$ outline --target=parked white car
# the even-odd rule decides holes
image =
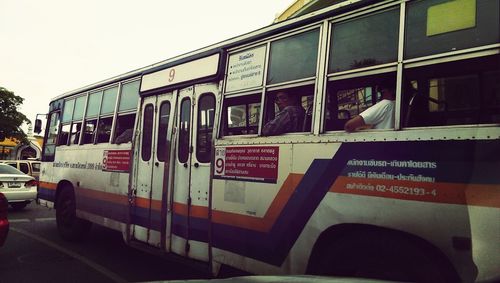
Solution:
[[[0,160],[0,163],[4,163],[9,165],[33,177],[37,180],[38,180],[40,172],[41,161],[37,160],[33,160],[27,159],[29,160]]]
[[[16,210],[21,210],[32,201],[36,199],[37,195],[37,182],[34,177],[27,175],[11,166],[6,164],[0,163],[0,192],[4,194],[7,199],[9,204]]]

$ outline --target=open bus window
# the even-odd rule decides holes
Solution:
[[[93,139],[96,127],[97,121],[98,120],[87,120],[86,122],[85,120],[84,134],[82,143],[85,144],[89,144],[93,143]]]
[[[82,123],[80,122],[78,123],[73,123],[71,127],[70,140],[70,144],[79,144],[80,137],[81,133],[81,127]]]
[[[223,113],[222,136],[257,134],[260,116],[260,110],[261,106],[260,99],[260,94],[253,95],[249,95],[231,98],[226,98],[224,102]]]
[[[500,76],[499,65],[499,56],[476,59],[428,66],[407,70],[406,85],[410,85],[411,89],[405,88],[403,101],[407,101],[404,108],[404,127],[411,127],[497,123],[500,123],[500,84],[498,80]]]
[[[117,120],[117,124],[115,133],[116,133],[115,143],[118,144],[130,142],[132,141],[133,131],[135,121],[136,113],[131,113],[133,114],[129,114],[118,116]]]
[[[378,93],[376,91],[376,87],[378,83],[382,82],[395,77],[395,74],[389,75],[382,75],[356,78],[329,82],[327,92],[325,116],[325,131],[335,131],[344,130],[345,123],[350,119],[358,115],[381,100]]]
[[[270,92],[266,94],[266,103],[265,122],[263,125],[263,135],[267,128],[270,132],[264,135],[274,135],[293,132],[310,132],[311,128],[314,96],[314,85],[308,85],[299,87],[278,90]],[[276,118],[284,113],[287,113],[291,119],[280,120]],[[283,102],[283,96],[285,96],[285,100]],[[284,120],[287,124],[282,124]],[[283,113],[279,112],[284,111]]]
[[[58,140],[57,145],[67,145],[68,143],[69,134],[70,130],[70,124],[65,124],[67,125],[62,125],[61,130],[58,135]]]
[[[206,163],[210,162],[211,154],[211,144],[213,132],[213,128],[215,111],[215,97],[212,93],[208,93],[200,96],[198,103],[198,121],[197,125],[196,146],[196,157],[198,161]]]
[[[97,132],[97,143],[105,143],[109,142],[111,135],[113,117],[108,117],[104,118],[100,118],[99,120],[99,124]]]

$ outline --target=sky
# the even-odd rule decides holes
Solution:
[[[210,1],[196,0],[143,0],[139,1],[125,0],[0,0],[0,85],[25,99],[20,110],[33,124],[37,113],[47,113],[50,99],[72,90],[140,68],[270,25],[276,16],[294,2],[293,0],[214,0]],[[26,132],[28,126],[22,126]]]

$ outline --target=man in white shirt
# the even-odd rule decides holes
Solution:
[[[389,129],[394,128],[394,124],[395,116],[394,118],[395,102],[395,90],[393,85],[378,85],[376,91],[376,92],[380,92],[382,96],[382,100],[364,111],[357,116],[347,121],[344,127],[345,131],[349,132],[353,132],[360,128],[366,128],[368,125],[375,129]]]

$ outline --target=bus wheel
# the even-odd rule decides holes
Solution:
[[[76,206],[75,197],[73,189],[68,187],[64,187],[58,197],[56,202],[56,218],[57,226],[59,234],[64,240],[73,241],[78,241],[83,239],[89,232],[92,224],[88,221],[77,217],[76,214]]]
[[[456,279],[449,270],[449,266],[444,263],[441,256],[425,247],[403,237],[390,235],[382,232],[368,231],[358,235],[350,235],[342,239],[338,239],[321,251],[320,255],[309,268],[310,273],[315,274],[346,277],[368,278],[393,281],[414,282],[452,282]]]

